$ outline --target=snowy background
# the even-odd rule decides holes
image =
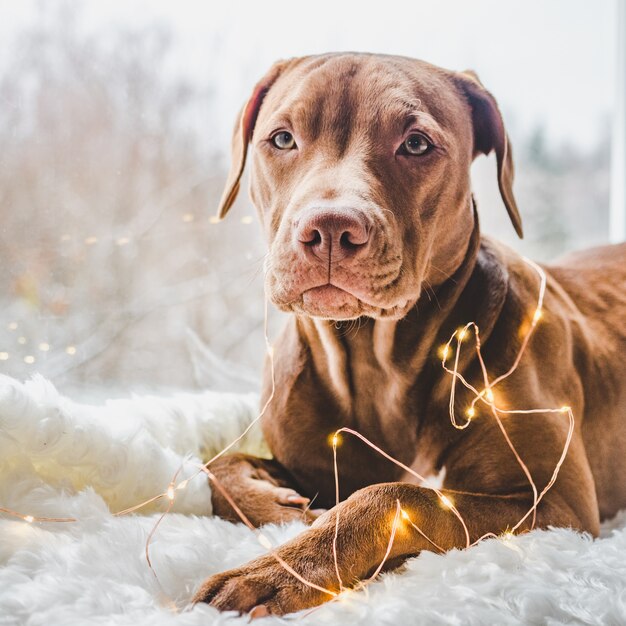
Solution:
[[[262,362],[262,262],[264,250],[254,212],[244,193],[223,224],[211,222],[229,161],[227,151],[234,116],[255,82],[276,58],[334,50],[358,50],[404,54],[456,69],[473,68],[501,103],[518,162],[516,192],[525,223],[526,240],[518,244],[497,194],[492,160],[476,163],[474,181],[484,229],[538,259],[551,259],[567,250],[608,240],[610,130],[615,72],[615,3],[611,0],[442,1],[388,0],[384,3],[318,1],[313,4],[278,1],[229,3],[152,0],[0,2],[0,372],[22,379],[37,371],[54,381],[60,390],[79,398],[158,389],[253,389]],[[281,320],[272,312],[273,333]]]

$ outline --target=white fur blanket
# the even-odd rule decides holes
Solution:
[[[219,613],[206,605],[185,608],[197,585],[208,575],[238,565],[264,551],[248,528],[210,517],[210,491],[202,474],[176,497],[174,509],[162,522],[151,546],[151,558],[159,583],[147,566],[144,553],[146,539],[164,504],[122,518],[110,514],[163,491],[186,456],[182,477],[195,473],[194,463],[233,440],[256,415],[256,397],[216,393],[182,394],[169,398],[143,397],[111,401],[100,407],[76,404],[60,396],[42,377],[25,384],[0,376],[0,506],[33,516],[78,518],[76,523],[29,523],[0,514],[0,624],[71,626],[91,624],[130,625],[247,623],[248,618]],[[402,572],[387,574],[361,592],[353,592],[311,614],[286,618],[312,624],[626,624],[626,513],[604,525],[599,541],[567,530],[536,531],[510,540],[489,540],[469,550],[451,552],[443,556],[427,552],[409,562]],[[267,526],[264,533],[277,543],[296,535],[303,526],[294,524],[285,527]],[[238,449],[267,454],[259,429],[253,428]],[[283,623],[285,619],[271,617],[260,623]]]

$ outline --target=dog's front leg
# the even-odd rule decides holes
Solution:
[[[401,516],[395,537],[387,558],[388,563],[395,565],[423,550],[462,548],[468,546],[466,530],[460,521],[434,491],[402,483],[387,483],[362,489],[319,518],[309,530],[275,550],[275,554],[309,582],[335,593],[340,589],[337,570],[344,587],[351,587],[370,576],[384,559],[388,548],[394,519],[399,503],[406,516]],[[207,602],[220,609],[247,612],[258,606],[261,613],[284,614],[320,604],[331,599],[333,595],[307,585],[296,578],[270,553],[243,566],[211,577],[201,587],[194,598],[194,602]],[[501,533],[514,526],[530,507],[531,499],[526,496],[486,496],[444,491],[446,496],[460,512],[465,522],[470,543],[487,533]],[[557,495],[552,493],[540,505],[537,521],[542,526],[553,523],[558,525],[580,527],[579,523],[562,504]],[[336,546],[337,569],[332,554],[337,513],[339,520]],[[407,520],[406,515],[420,530],[416,530]]]

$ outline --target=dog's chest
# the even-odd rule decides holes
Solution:
[[[334,433],[345,427],[354,432],[342,431],[337,438],[337,461],[341,498],[345,498],[358,489],[373,484],[400,480],[420,484],[420,478],[405,471],[384,455],[388,455],[408,467],[424,478],[436,474],[437,443],[427,432],[423,441],[418,436],[418,416],[415,403],[400,395],[398,389],[384,384],[383,378],[379,377],[380,384],[359,394],[349,413],[344,411],[328,390],[318,389],[314,399],[309,395],[305,402],[296,385],[288,408],[280,419],[272,420],[272,427],[266,435],[276,459],[290,471],[306,494],[318,495],[318,503],[332,504],[335,483],[332,442]]]

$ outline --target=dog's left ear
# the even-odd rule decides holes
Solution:
[[[263,101],[270,88],[291,61],[279,61],[273,65],[266,74],[255,86],[250,97],[237,116],[233,132],[231,146],[231,165],[225,187],[218,208],[218,216],[221,220],[226,214],[234,202],[239,192],[240,184],[246,161],[248,146],[253,134],[255,124]]]
[[[468,70],[455,75],[455,80],[465,95],[471,108],[474,132],[474,158],[480,153],[487,155],[494,149],[496,154],[498,182],[501,196],[518,237],[523,238],[522,221],[516,203],[512,188],[514,176],[514,168],[511,147],[498,106],[494,98],[483,86],[475,72]]]

